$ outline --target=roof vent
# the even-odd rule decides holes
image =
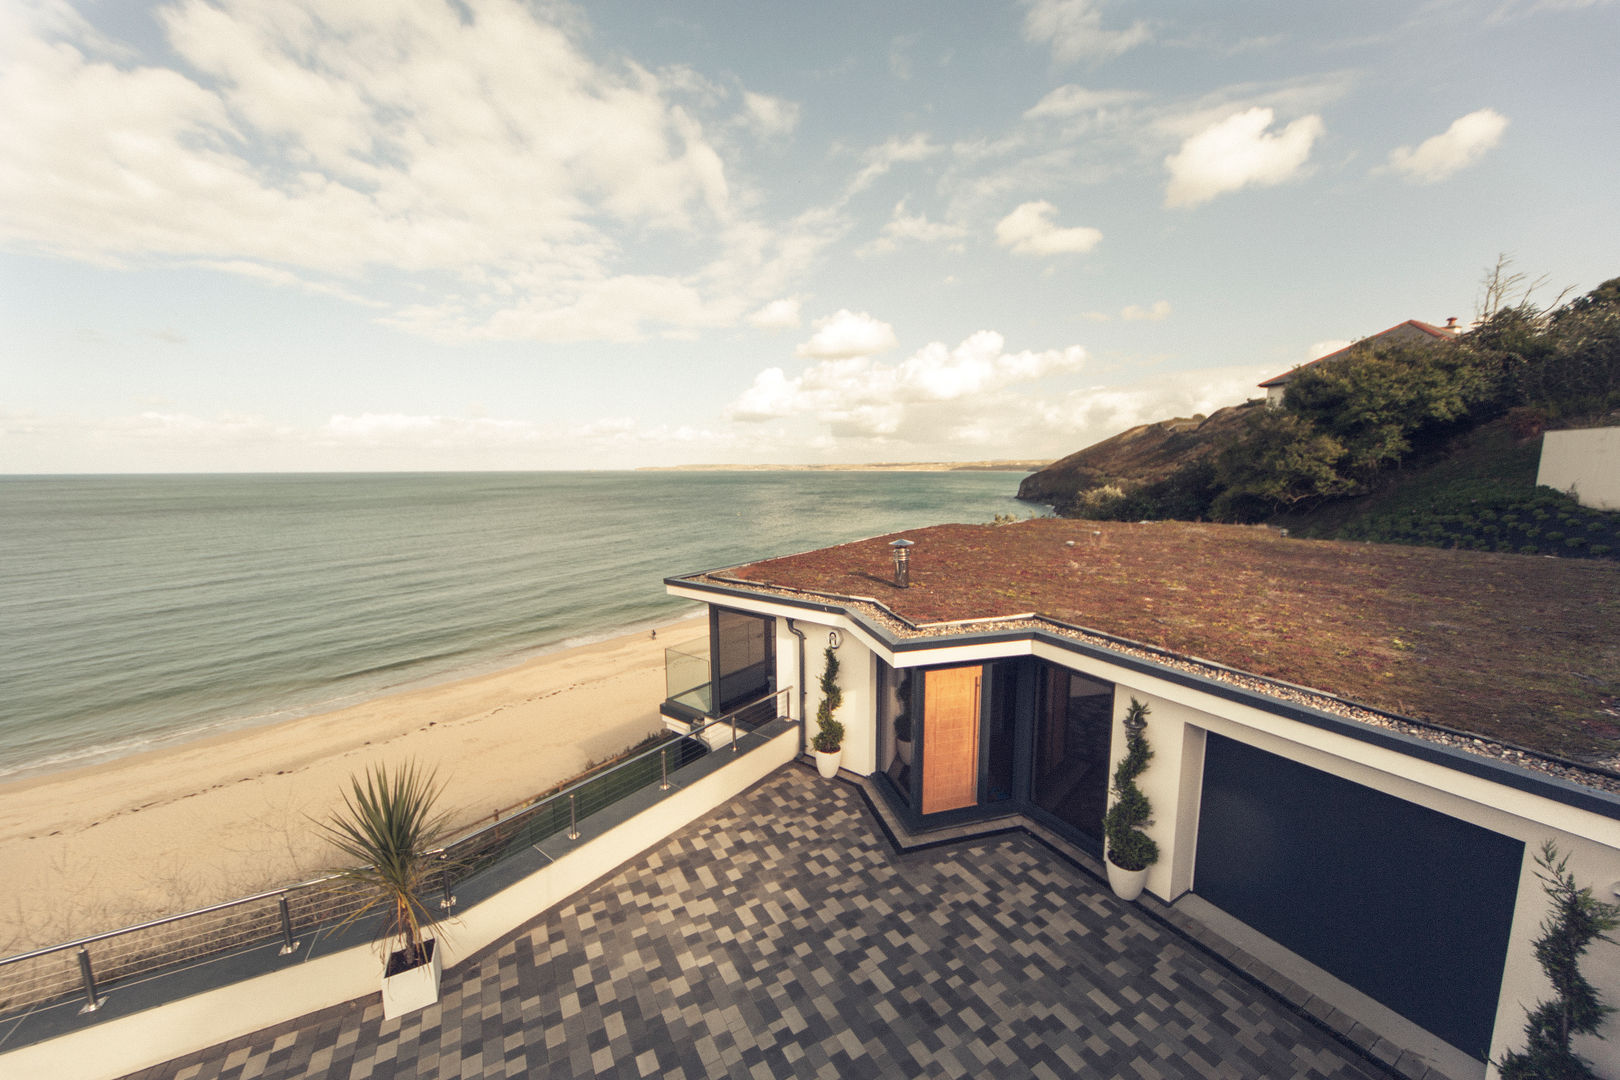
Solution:
[[[914,542],[906,539],[897,539],[889,545],[893,554],[894,570],[894,583],[896,587],[904,589],[909,587],[909,549],[914,546]]]

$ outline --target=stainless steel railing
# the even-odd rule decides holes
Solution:
[[[324,877],[0,959],[0,1017],[77,997],[82,999],[81,1012],[95,1012],[109,987],[193,963],[276,945],[280,955],[292,955],[309,936],[349,919],[364,901],[341,878]],[[784,688],[651,748],[594,770],[504,817],[466,833],[437,851],[442,866],[437,883],[444,909],[456,906],[455,886],[521,852],[561,834],[572,843],[583,839],[582,822],[631,794],[656,785],[661,793],[672,789],[671,775],[710,752],[737,754],[765,740],[749,738],[757,717],[787,717],[792,688]]]

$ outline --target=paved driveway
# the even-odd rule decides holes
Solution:
[[[401,1021],[384,1022],[377,994],[136,1074],[142,1080],[542,1077],[869,1077],[1326,1078],[1383,1080],[1388,1074],[1180,937],[1113,898],[1106,888],[1022,832],[896,855],[855,790],[792,765],[551,913],[446,975],[441,1003]]]

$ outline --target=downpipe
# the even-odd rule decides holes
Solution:
[[[805,633],[796,627],[792,618],[785,619],[787,628],[798,638],[798,688],[800,712],[799,721],[799,757],[803,757],[807,752],[806,729],[806,643],[807,639]]]

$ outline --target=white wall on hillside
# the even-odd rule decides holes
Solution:
[[[1583,506],[1601,510],[1620,510],[1620,427],[1545,432],[1536,484],[1571,493]]]

